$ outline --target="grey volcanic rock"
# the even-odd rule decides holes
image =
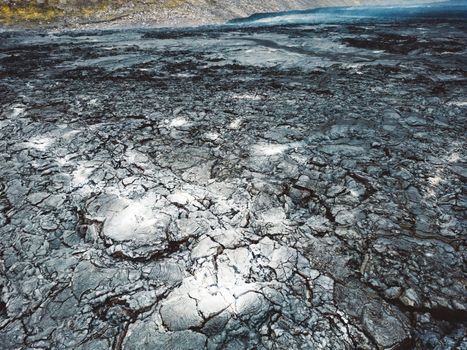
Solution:
[[[144,323],[140,324],[135,324],[135,326],[130,328],[129,334],[122,348],[130,350],[150,350],[154,349],[169,350],[177,349],[178,350],[189,350],[202,349],[205,347],[206,337],[201,334],[190,331],[183,331],[171,333],[163,333],[159,332],[149,324]]]
[[[167,300],[162,306],[160,311],[162,320],[167,328],[172,331],[179,331],[202,326],[203,320],[199,313],[196,301],[188,296],[185,297],[180,297]]]
[[[465,154],[466,76],[464,60],[467,39],[465,23],[428,23],[421,21],[403,23],[281,26],[268,28],[217,27],[201,30],[123,30],[56,32],[0,31],[0,348],[13,349],[450,349],[466,348],[465,249]]]

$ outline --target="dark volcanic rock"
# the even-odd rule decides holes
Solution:
[[[465,115],[467,106],[465,61],[466,27],[464,23],[419,23],[393,25],[330,25],[161,31],[153,30],[95,31],[66,33],[0,32],[0,288],[0,347],[7,349],[53,348],[58,349],[438,349],[465,348],[466,307],[465,290]]]

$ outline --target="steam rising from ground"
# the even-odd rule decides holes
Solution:
[[[237,25],[241,24],[249,26],[264,26],[275,25],[298,24],[345,23],[372,21],[393,21],[418,19],[423,20],[463,20],[467,19],[467,3],[459,1],[449,1],[447,2],[419,5],[388,6],[368,7],[343,7],[323,8],[301,11],[282,12],[267,14],[259,14],[246,18],[233,20],[228,23]]]

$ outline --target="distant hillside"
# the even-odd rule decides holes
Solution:
[[[120,0],[10,0],[0,0],[0,25],[33,27],[40,26],[74,26],[82,24],[103,23],[121,25],[190,25],[222,22],[233,18],[249,16],[255,13],[304,9],[316,7],[341,6],[371,5],[419,3],[426,2],[422,0],[282,0],[270,0],[266,1],[252,0],[135,0],[128,1]]]

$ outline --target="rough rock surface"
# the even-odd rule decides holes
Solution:
[[[58,33],[0,32],[0,349],[308,349],[466,349],[465,246],[466,175],[465,139],[466,121],[466,24],[411,23],[403,25],[358,25],[163,31],[141,30]]]
[[[239,17],[246,17],[258,13],[297,10],[334,6],[387,5],[430,3],[440,2],[444,0],[300,0],[273,0],[263,1],[241,0],[0,0],[0,25],[27,27],[48,27],[53,26],[60,27],[101,26],[103,22],[108,26],[135,26],[156,25],[160,26],[193,25],[219,23]]]

